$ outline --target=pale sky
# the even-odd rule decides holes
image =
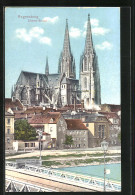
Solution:
[[[101,87],[101,103],[116,104],[120,104],[120,9],[112,7],[110,8],[82,8],[76,7],[72,8],[44,7],[33,7],[29,8],[25,7],[15,8],[7,7],[5,11],[5,98],[11,97],[11,87],[16,83],[21,71],[21,70],[39,73],[44,73],[45,71],[46,56],[48,56],[49,66],[50,73],[57,73],[58,69],[58,60],[63,47],[64,36],[66,19],[68,19],[68,24],[69,28],[71,49],[76,63],[76,71],[77,79],[79,79],[79,68],[80,56],[84,50],[85,40],[86,23],[89,13],[91,18],[92,35],[94,46],[97,54],[100,73]]]

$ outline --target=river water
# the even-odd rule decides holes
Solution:
[[[70,172],[78,174],[82,174],[84,175],[96,177],[100,178],[104,178],[104,165],[90,165],[86,166],[81,166],[69,167],[59,168],[56,170],[61,170]],[[108,180],[112,180],[121,182],[121,164],[119,163],[115,164],[106,164],[106,169],[110,169],[110,174],[106,174],[106,181]]]

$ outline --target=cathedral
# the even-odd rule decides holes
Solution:
[[[32,106],[43,106],[56,108],[72,104],[78,104],[82,101],[84,102],[85,108],[90,109],[92,106],[101,104],[101,97],[100,76],[99,72],[97,55],[93,45],[91,28],[90,19],[90,15],[88,15],[87,28],[86,36],[85,45],[84,51],[80,58],[80,78],[76,80],[76,69],[75,60],[72,53],[71,49],[69,33],[68,26],[68,22],[66,19],[66,24],[65,31],[63,49],[61,53],[58,64],[58,73],[54,74],[50,74],[49,67],[48,58],[46,58],[46,63],[45,72],[42,74],[30,72],[22,71],[21,72],[19,77],[11,92],[11,97],[19,99],[23,105]]]

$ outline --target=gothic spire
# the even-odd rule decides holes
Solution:
[[[48,61],[48,57],[46,57],[46,64],[45,73],[48,77],[49,73],[49,68]]]
[[[89,53],[92,52],[93,54],[93,47],[92,34],[91,29],[90,18],[90,14],[88,14],[87,28],[86,34],[85,47],[85,53]]]
[[[64,53],[67,57],[67,55],[71,55],[70,41],[69,36],[68,24],[68,20],[66,18],[66,24],[65,33],[64,40],[63,51],[63,55]]]

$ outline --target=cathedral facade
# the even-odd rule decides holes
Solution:
[[[66,25],[64,38],[64,42],[62,51],[60,55],[58,66],[58,73],[54,74],[49,74],[49,67],[48,58],[46,58],[46,65],[44,74],[35,73],[31,72],[21,71],[20,75],[16,83],[12,89],[11,96],[13,98],[17,98],[25,105],[31,106],[38,105],[51,106],[51,105],[55,108],[63,106],[72,104],[79,103],[83,100],[87,108],[93,105],[97,104],[101,104],[100,85],[100,78],[97,58],[96,53],[93,46],[91,28],[90,21],[90,17],[88,14],[87,30],[84,51],[80,59],[80,80],[76,79],[76,69],[75,60],[72,53],[70,44],[70,40],[68,26],[68,22],[66,19]]]

